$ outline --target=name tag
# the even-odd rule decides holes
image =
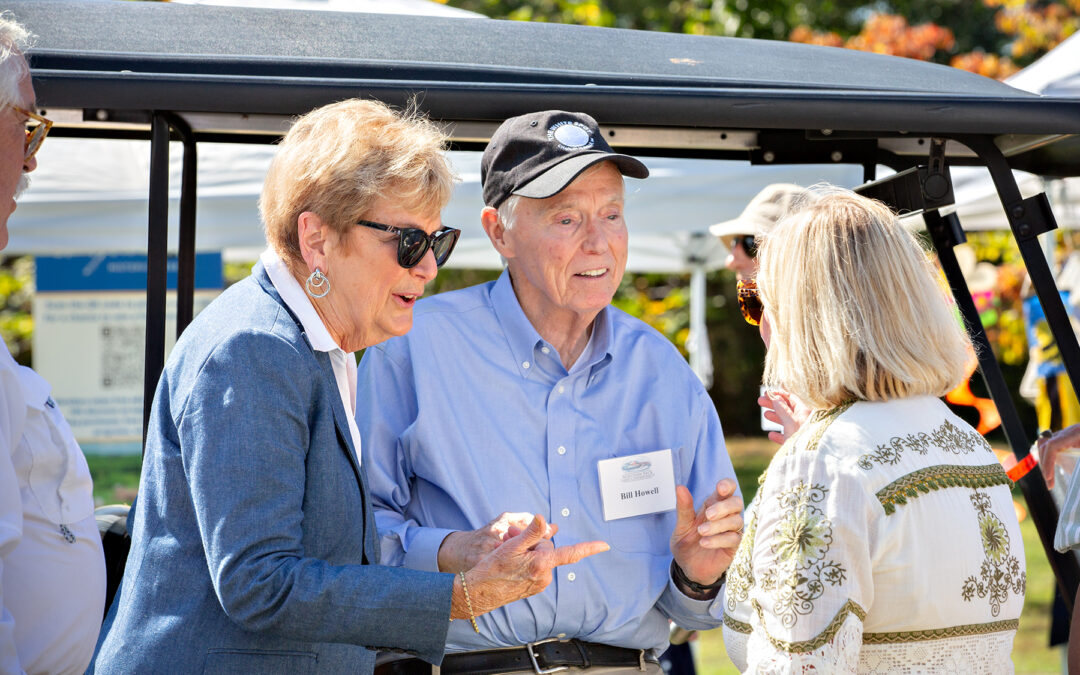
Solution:
[[[597,461],[605,521],[673,510],[676,506],[676,500],[672,453],[670,449]]]

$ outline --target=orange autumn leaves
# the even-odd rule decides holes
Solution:
[[[980,51],[951,55],[949,65],[1001,80],[1020,69],[1013,59],[1027,61],[1049,50],[1080,29],[1080,0],[981,0],[986,6],[996,8],[995,27],[1010,39],[1007,56]],[[947,54],[955,48],[954,32],[933,22],[911,26],[903,16],[879,13],[870,16],[856,35],[846,38],[833,31],[816,31],[805,25],[797,26],[788,38],[795,42],[847,48],[931,61],[940,53]]]

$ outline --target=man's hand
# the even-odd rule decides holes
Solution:
[[[469,618],[469,601],[474,616],[479,616],[501,606],[539,593],[551,583],[553,567],[577,562],[586,557],[609,550],[609,546],[600,540],[557,547],[545,536],[550,529],[542,516],[536,515],[523,532],[510,538],[481,560],[466,573],[468,600],[462,590],[460,576],[455,582],[451,613],[451,619]]]
[[[1058,454],[1063,450],[1080,447],[1080,424],[1074,424],[1047,437],[1040,437],[1037,442],[1039,453],[1039,462],[1043,476],[1048,488],[1053,488],[1055,480],[1054,468]]]
[[[512,513],[504,512],[486,525],[473,531],[463,531],[453,532],[444,539],[438,552],[438,571],[454,573],[469,570],[506,540],[521,533],[533,519],[533,513]],[[557,530],[557,526],[553,524],[547,527],[541,538],[550,539]]]
[[[724,479],[717,483],[715,491],[704,501],[700,510],[695,513],[692,495],[685,486],[677,486],[677,521],[670,542],[670,547],[676,563],[690,581],[704,585],[710,585],[716,582],[729,566],[741,541],[743,522],[742,514],[743,504],[742,498],[735,494],[736,484],[732,479]],[[691,596],[698,595],[680,585],[680,590]]]
[[[766,419],[779,424],[783,427],[783,432],[769,431],[768,438],[774,442],[782,444],[800,428],[810,416],[812,410],[794,395],[780,390],[771,390],[757,399],[758,405],[765,409],[764,415]]]

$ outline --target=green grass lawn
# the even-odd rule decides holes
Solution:
[[[1021,522],[1027,561],[1027,594],[1013,653],[1013,661],[1018,675],[1041,675],[1061,672],[1059,653],[1047,646],[1054,581],[1035,528],[1029,517]],[[141,459],[138,455],[109,456],[88,454],[87,458],[95,484],[95,498],[99,504],[129,503],[138,484]],[[748,503],[757,490],[757,478],[767,465],[775,446],[765,439],[729,439],[728,446],[745,499]],[[737,673],[726,655],[720,630],[700,634],[697,645],[698,675],[727,675]],[[1016,490],[1016,499],[1023,504],[1023,499]]]

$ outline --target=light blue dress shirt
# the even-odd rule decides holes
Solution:
[[[497,281],[419,301],[410,333],[368,349],[359,365],[357,423],[361,432],[384,564],[436,571],[439,545],[451,531],[478,529],[505,511],[540,513],[559,527],[555,545],[604,539],[612,550],[557,569],[552,584],[542,593],[478,617],[479,635],[467,621],[453,621],[447,641],[448,652],[522,645],[550,637],[574,638],[624,647],[664,649],[667,645],[669,617],[686,628],[709,629],[720,624],[708,611],[713,601],[694,601],[680,592],[669,577],[669,540],[676,521],[675,511],[604,521],[597,466],[598,460],[671,448],[676,482],[688,486],[699,507],[721,478],[735,478],[716,411],[709,396],[672,343],[647,325],[610,306],[597,315],[589,344],[568,373],[554,347],[541,338],[518,304],[507,271]]]

